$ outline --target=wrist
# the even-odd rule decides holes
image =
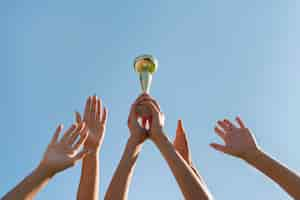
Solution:
[[[84,149],[88,150],[89,154],[87,155],[92,154],[99,154],[100,150],[101,150],[102,142],[101,143],[96,145],[94,143],[93,145],[89,143],[85,143],[84,145]]]
[[[153,133],[151,133],[151,138],[150,136],[151,140],[155,143],[158,143],[159,141],[164,139],[167,138],[167,137],[163,130],[162,129],[160,130],[153,131]]]
[[[86,156],[85,156],[83,160],[89,159],[92,158],[99,158],[100,154],[100,149],[96,149],[98,150],[88,150],[88,152]]]
[[[126,145],[125,150],[122,157],[121,161],[123,165],[127,167],[132,165],[132,162],[136,162],[135,161],[141,151],[142,147],[142,144],[137,141],[136,138],[132,137],[129,137],[129,138]]]
[[[260,148],[256,148],[254,149],[249,151],[244,154],[241,158],[245,161],[249,163],[254,163],[262,154],[263,156],[263,152]]]
[[[166,143],[170,142],[168,137],[167,136],[167,135],[162,132],[157,134],[156,134],[151,137],[151,138],[155,145],[159,146],[157,147],[161,146],[165,146],[166,144]]]
[[[128,142],[127,142],[129,146],[134,147],[138,147],[143,146],[141,145],[145,142],[143,141],[141,141],[141,139],[131,135],[128,140]]]
[[[54,170],[53,170],[46,166],[42,163],[34,170],[34,173],[38,174],[42,179],[52,178],[57,172]]]

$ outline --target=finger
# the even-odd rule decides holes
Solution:
[[[215,143],[213,143],[209,145],[216,150],[224,153],[228,153],[227,147],[226,146]]]
[[[142,128],[145,128],[146,127],[147,119],[146,117],[142,117]]]
[[[225,141],[226,136],[225,132],[220,129],[221,128],[215,127],[214,131],[215,129],[215,134],[216,132],[218,136],[219,136]]]
[[[187,136],[183,127],[183,123],[182,120],[178,120],[178,125],[176,133],[176,136],[174,142],[174,146],[175,148],[181,155],[185,160],[187,163],[191,164],[192,161],[191,156],[190,150],[188,142],[188,140]]]
[[[58,126],[51,140],[50,144],[52,145],[57,143],[59,135],[63,128],[63,125],[62,124]]]
[[[222,121],[217,121],[217,123],[224,131],[228,131],[229,129],[226,123]]]
[[[226,119],[224,119],[223,122],[225,123],[228,128],[237,128],[235,125],[228,120]]]
[[[142,105],[143,105],[149,108],[150,108],[150,110],[154,113],[152,114],[156,113],[160,113],[160,111],[155,105],[152,101],[143,101],[143,102],[139,104]]]
[[[96,108],[97,106],[96,111],[96,120],[99,121],[100,121],[101,117],[102,107],[102,103],[101,99],[99,99],[97,100],[97,104]]]
[[[241,119],[240,117],[236,117],[236,120],[240,127],[241,128],[246,128],[245,124],[244,123]]]
[[[135,118],[136,116],[136,104],[132,104],[131,108],[130,109],[128,120],[129,121]]]
[[[71,136],[74,131],[77,131],[75,130],[79,127],[78,126],[77,124],[73,124],[64,134],[63,138],[61,140],[62,142],[66,142],[70,136]]]
[[[91,110],[92,98],[93,97],[89,96],[86,102],[85,110],[84,115],[84,119],[85,121],[89,121],[90,117]]]
[[[102,121],[101,119],[101,124],[106,125],[108,116],[108,109],[106,108],[104,108],[103,112]]]
[[[140,97],[133,103],[135,104],[139,104],[144,101],[153,99],[149,96],[151,95],[144,95]]]
[[[142,104],[142,102],[146,101],[150,101],[155,105],[158,110],[162,110],[160,108],[160,106],[157,101],[152,98],[149,96],[150,97],[146,97],[137,102],[137,104]]]
[[[76,121],[77,123],[81,123],[82,119],[81,120],[81,116],[79,112],[75,112]]]
[[[176,134],[174,142],[174,144],[179,142],[180,140],[181,142],[181,137],[182,139],[185,135],[185,131],[183,127],[183,123],[182,120],[178,120],[177,128],[176,130]]]
[[[96,115],[97,103],[97,96],[93,96],[92,100],[91,113],[91,119],[96,119]]]
[[[151,125],[153,121],[153,117],[151,115],[149,118],[149,124]]]
[[[151,100],[157,108],[159,110],[161,110],[160,107],[159,103],[154,99],[151,99]]]
[[[76,155],[73,159],[74,162],[78,162],[78,161],[83,159],[89,152],[88,150],[84,149]]]
[[[185,135],[185,131],[183,125],[183,121],[182,120],[178,120],[178,124],[176,134],[179,135]]]
[[[136,112],[136,106],[138,105],[134,104],[133,104],[130,111],[128,119],[128,126],[139,127],[140,127],[140,125],[138,121],[138,114]]]
[[[134,120],[137,120],[137,116],[136,109],[137,104],[134,103],[134,105],[133,103],[130,109],[128,120],[128,123],[131,123],[133,119]]]
[[[84,144],[88,137],[88,131],[87,126],[80,134],[80,138],[78,142],[74,145],[73,149],[76,151],[77,150]]]
[[[78,129],[77,127],[76,131],[73,131],[72,135],[69,137],[67,142],[70,146],[71,145],[76,141],[78,137],[83,131],[86,127],[85,123],[84,122],[80,124],[79,123]]]
[[[146,93],[144,93],[140,95],[135,101],[135,103],[142,100],[143,99],[148,97],[149,99],[150,95]]]
[[[162,117],[162,116],[160,112],[153,102],[151,101],[146,101],[142,102],[142,104],[139,104],[146,107],[150,109],[152,113],[152,121],[151,126],[153,122],[156,122],[160,121],[160,117]]]

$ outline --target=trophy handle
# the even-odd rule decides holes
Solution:
[[[152,75],[151,73],[146,71],[142,71],[141,73],[140,71],[140,79],[141,87],[143,92],[149,94],[150,92],[150,90],[152,82]]]

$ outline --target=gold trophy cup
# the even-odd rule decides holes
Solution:
[[[158,62],[153,56],[149,55],[142,55],[137,57],[134,61],[134,65],[135,73],[136,71],[139,75],[140,84],[141,84],[142,93],[146,93],[149,94],[151,86],[153,73],[154,74],[157,70],[158,66]],[[151,114],[151,110],[144,108],[140,106],[137,106],[137,110],[136,111],[139,117],[141,118],[142,122],[139,122],[142,127],[145,128],[150,128],[150,124],[152,120]],[[147,120],[149,123],[148,127],[147,125]]]

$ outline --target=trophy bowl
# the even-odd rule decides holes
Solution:
[[[138,56],[134,61],[134,68],[136,72],[140,73],[144,72],[148,72],[152,74],[156,72],[158,67],[158,61],[153,56],[149,55],[140,55],[142,56]]]

